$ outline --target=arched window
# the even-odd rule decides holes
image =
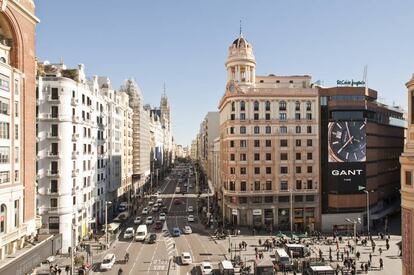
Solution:
[[[240,111],[245,111],[245,103],[246,102],[242,101],[240,103]]]
[[[270,111],[271,107],[269,106],[271,106],[270,101],[266,101],[265,104],[265,109],[266,111]]]
[[[280,101],[279,104],[279,110],[282,111],[286,111],[286,102],[284,101]]]
[[[0,57],[0,62],[5,63],[6,63],[6,58],[4,57]]]
[[[231,105],[231,111],[235,111],[235,102],[232,102]]]
[[[311,111],[311,109],[312,105],[310,101],[307,101],[306,104],[306,109],[307,111]]]
[[[5,233],[6,233],[7,217],[7,208],[5,204],[2,204],[0,207],[0,234]]]
[[[259,103],[260,102],[256,101],[254,103],[254,111],[259,111]]]
[[[301,102],[297,101],[295,103],[295,109],[296,111],[300,111],[300,103]]]

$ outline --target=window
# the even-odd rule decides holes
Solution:
[[[312,114],[311,113],[307,113],[306,116],[307,121],[308,120],[312,120]]]
[[[0,183],[9,183],[10,181],[10,171],[0,171]]]
[[[240,120],[244,121],[246,118],[245,117],[245,113],[240,113]]]
[[[271,160],[271,153],[266,153],[266,160],[269,161]]]
[[[282,139],[281,141],[280,139],[280,147],[287,147],[288,145],[288,141],[286,139]]]
[[[240,154],[240,161],[246,161],[247,160],[246,155],[247,154]]]
[[[279,129],[280,133],[285,134],[287,133],[287,127],[285,126],[281,126]]]
[[[300,174],[301,172],[301,166],[296,166],[296,173]]]
[[[240,173],[241,175],[245,175],[246,173],[246,167],[241,167],[240,169]]]
[[[300,180],[296,180],[296,188],[297,190],[301,190],[302,188],[302,181]]]
[[[50,165],[51,169],[51,174],[57,174],[58,172],[58,162],[56,161],[51,161],[51,167]]]
[[[307,160],[312,160],[312,156],[313,158],[312,153],[308,152],[307,155]]]
[[[240,140],[240,147],[243,148],[247,148],[247,141],[245,140]]]
[[[307,189],[313,189],[313,184],[312,180],[307,180]]]
[[[307,133],[312,133],[312,126],[307,126]]]
[[[53,100],[57,100],[59,99],[58,88],[52,88],[51,93],[51,99]]]
[[[264,199],[264,203],[273,203],[273,197],[271,196],[265,196]]]
[[[271,105],[270,101],[266,101],[265,104],[265,109],[266,111],[270,111],[271,109]]]
[[[49,222],[48,220],[49,226],[49,230],[53,230],[58,232],[60,227],[59,222],[60,224],[59,219],[59,217],[49,217]]]
[[[9,139],[9,123],[3,122],[0,121],[0,138],[5,139]]]
[[[57,198],[51,198],[50,201],[50,207],[54,208],[58,207],[58,202]]]
[[[51,106],[51,117],[54,118],[58,118],[59,114],[58,110],[58,106]]]
[[[245,111],[245,103],[246,102],[242,101],[240,103],[240,111]]]
[[[235,161],[235,154],[230,154],[230,161]]]
[[[266,140],[265,143],[266,148],[267,147],[271,147],[271,140]]]
[[[279,120],[284,121],[286,121],[287,118],[286,113],[279,113]]]
[[[19,138],[19,125],[17,124],[15,124],[15,139],[18,140]]]
[[[260,140],[254,140],[254,147],[260,147]]]
[[[19,115],[19,103],[17,102],[15,102],[15,117],[18,117]]]
[[[245,181],[241,181],[240,184],[240,190],[243,191],[247,191],[246,187],[247,185]]]
[[[303,202],[303,196],[301,195],[296,195],[294,196],[295,202]]]
[[[288,189],[288,182],[286,181],[281,181],[280,184],[280,190],[283,191],[287,191]]]
[[[254,103],[254,111],[259,111],[259,103],[260,102],[256,101]]]
[[[272,167],[266,167],[266,174],[271,174],[272,173],[271,168]]]
[[[288,160],[288,154],[286,153],[281,153],[280,156],[280,160]]]
[[[312,105],[310,101],[307,101],[306,104],[306,111],[311,111],[312,107]]]
[[[54,155],[58,155],[58,143],[51,143],[51,154]]]
[[[260,174],[260,167],[255,167],[254,170],[254,174]]]
[[[0,98],[0,113],[5,115],[9,115],[9,100],[5,98]]]
[[[412,186],[412,172],[410,171],[405,171],[405,185]]]
[[[260,154],[259,153],[255,153],[254,155],[254,159],[255,161],[259,161],[260,159]]]
[[[301,102],[297,101],[295,103],[295,111],[300,111],[300,103]]]
[[[286,102],[284,101],[280,101],[279,104],[279,110],[282,111],[286,111]]]
[[[235,191],[235,183],[236,182],[232,181],[230,182],[230,186],[229,186],[231,191]]]
[[[262,203],[262,197],[253,197],[252,196],[251,201],[253,204],[258,204]]]
[[[50,189],[51,193],[57,193],[58,191],[58,181],[56,180],[51,180],[50,185]]]
[[[265,115],[265,119],[268,120],[272,119],[271,118],[270,113],[266,113]]]
[[[230,116],[230,120],[235,120],[235,114],[231,114]]]
[[[287,174],[288,172],[288,167],[283,166],[281,167],[280,168],[280,174]]]
[[[290,201],[290,197],[288,196],[280,196],[279,198],[279,202],[282,203],[288,203]]]
[[[312,145],[312,139],[307,139],[307,146],[311,147]]]
[[[239,203],[242,204],[246,204],[247,202],[247,197],[239,197]]]
[[[313,168],[311,167],[313,166],[307,166],[307,171],[308,173],[312,173]]]
[[[231,102],[231,111],[235,111],[235,102]]]
[[[51,127],[51,136],[57,137],[58,135],[58,125],[56,124],[52,124]]]
[[[19,80],[17,79],[15,79],[15,84],[14,91],[17,96],[19,93]]]
[[[300,113],[295,113],[295,120],[300,120],[301,118],[301,117]]]
[[[229,133],[232,134],[234,134],[234,127],[230,127],[229,129]],[[118,138],[117,140],[119,140]]]
[[[266,126],[265,129],[266,134],[271,134],[271,126]]]
[[[296,126],[295,128],[295,132],[299,134],[300,132],[301,134],[301,126]]]
[[[316,199],[314,198],[315,196],[314,195],[307,195],[305,196],[306,202],[312,202]]]
[[[259,120],[259,114],[258,113],[254,113],[254,120]]]
[[[1,74],[0,75],[0,89],[5,91],[9,92],[9,77],[5,75]]]
[[[15,163],[18,163],[19,161],[19,147],[15,147]]]
[[[260,129],[259,126],[255,126],[254,129],[254,134],[259,134],[260,133]]]
[[[230,143],[229,145],[232,149],[234,146],[234,140],[230,140],[229,144]]]
[[[301,153],[297,152],[296,155],[296,160],[301,160]]]
[[[10,160],[9,158],[10,152],[10,151],[9,147],[3,146],[5,147],[1,146],[3,147],[0,147],[0,164],[8,164]]]
[[[7,208],[5,204],[2,204],[0,208],[0,218],[1,216],[0,223],[0,233],[5,233],[6,231],[7,214]]]
[[[301,145],[301,140],[295,140],[295,142],[296,146],[300,147]]]
[[[254,184],[254,189],[255,191],[259,191],[260,189],[260,181],[255,181]]]

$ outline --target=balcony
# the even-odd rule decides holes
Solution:
[[[79,186],[75,186],[77,187],[72,187],[72,194],[76,194],[79,190]]]
[[[7,233],[6,233],[0,237],[0,246],[3,246],[9,243],[21,238],[21,237],[26,236],[27,232],[27,226],[26,224],[22,224],[19,228],[14,229],[11,231]]]
[[[79,117],[80,116],[72,116],[72,122],[78,123],[79,121],[80,123]]]
[[[43,189],[44,191],[42,192],[38,192],[41,193],[43,195],[59,195],[59,194],[57,189],[45,188],[47,189]]]
[[[49,132],[47,134],[47,138],[50,139],[55,139],[59,140],[62,138],[58,135],[55,135]]]
[[[71,105],[73,106],[77,106],[79,103],[79,99],[73,98],[71,98]]]
[[[79,173],[79,169],[73,169],[72,172],[72,177],[76,177]]]
[[[48,102],[49,101],[53,103],[61,103],[61,101],[59,95],[56,99],[56,97],[49,96],[48,98]]]
[[[77,141],[79,138],[79,134],[73,133],[72,136],[72,141]]]
[[[77,151],[73,151],[72,154],[72,159],[75,159],[79,156],[79,152]]]
[[[50,177],[56,177],[60,176],[60,174],[58,170],[47,170],[47,171],[46,175]]]
[[[61,157],[59,153],[59,152],[48,151],[47,156],[50,158],[59,158]]]

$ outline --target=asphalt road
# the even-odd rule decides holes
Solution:
[[[171,274],[201,274],[198,266],[203,261],[210,261],[216,268],[218,262],[223,259],[225,252],[222,247],[214,242],[202,229],[202,225],[199,223],[197,197],[195,194],[195,181],[194,177],[190,177],[188,183],[192,184],[193,188],[189,188],[187,195],[175,194],[176,186],[183,188],[183,183],[178,183],[177,177],[170,175],[169,179],[162,182],[159,188],[164,197],[163,204],[168,207],[167,219],[163,226],[162,230],[155,230],[154,225],[150,226],[150,233],[157,233],[157,240],[154,244],[150,244],[123,239],[123,232],[121,232],[119,240],[115,244],[107,253],[115,253],[117,261],[110,271],[94,272],[96,274],[118,274],[119,267],[123,269],[123,274],[154,274],[156,275],[167,274],[169,269]],[[172,237],[171,232],[174,227],[178,227],[182,230],[185,225],[191,225],[193,232],[192,234],[183,234],[178,237]],[[182,265],[180,256],[182,252],[190,252],[193,259],[193,264],[187,265]],[[187,222],[187,210],[188,206],[193,206],[194,210],[193,214],[196,218],[196,222]],[[130,260],[125,264],[123,260],[126,252],[130,254]],[[159,212],[148,214],[153,216],[154,220],[158,220]],[[135,230],[137,228],[131,220],[128,225],[123,227],[133,226]],[[179,204],[173,203],[175,199],[179,199],[183,202]],[[149,215],[139,215],[144,219]],[[144,206],[140,208],[140,212]]]

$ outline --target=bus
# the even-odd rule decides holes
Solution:
[[[225,260],[224,260],[219,263],[219,274],[224,275],[233,275],[235,274],[233,265],[232,265],[231,261]]]

